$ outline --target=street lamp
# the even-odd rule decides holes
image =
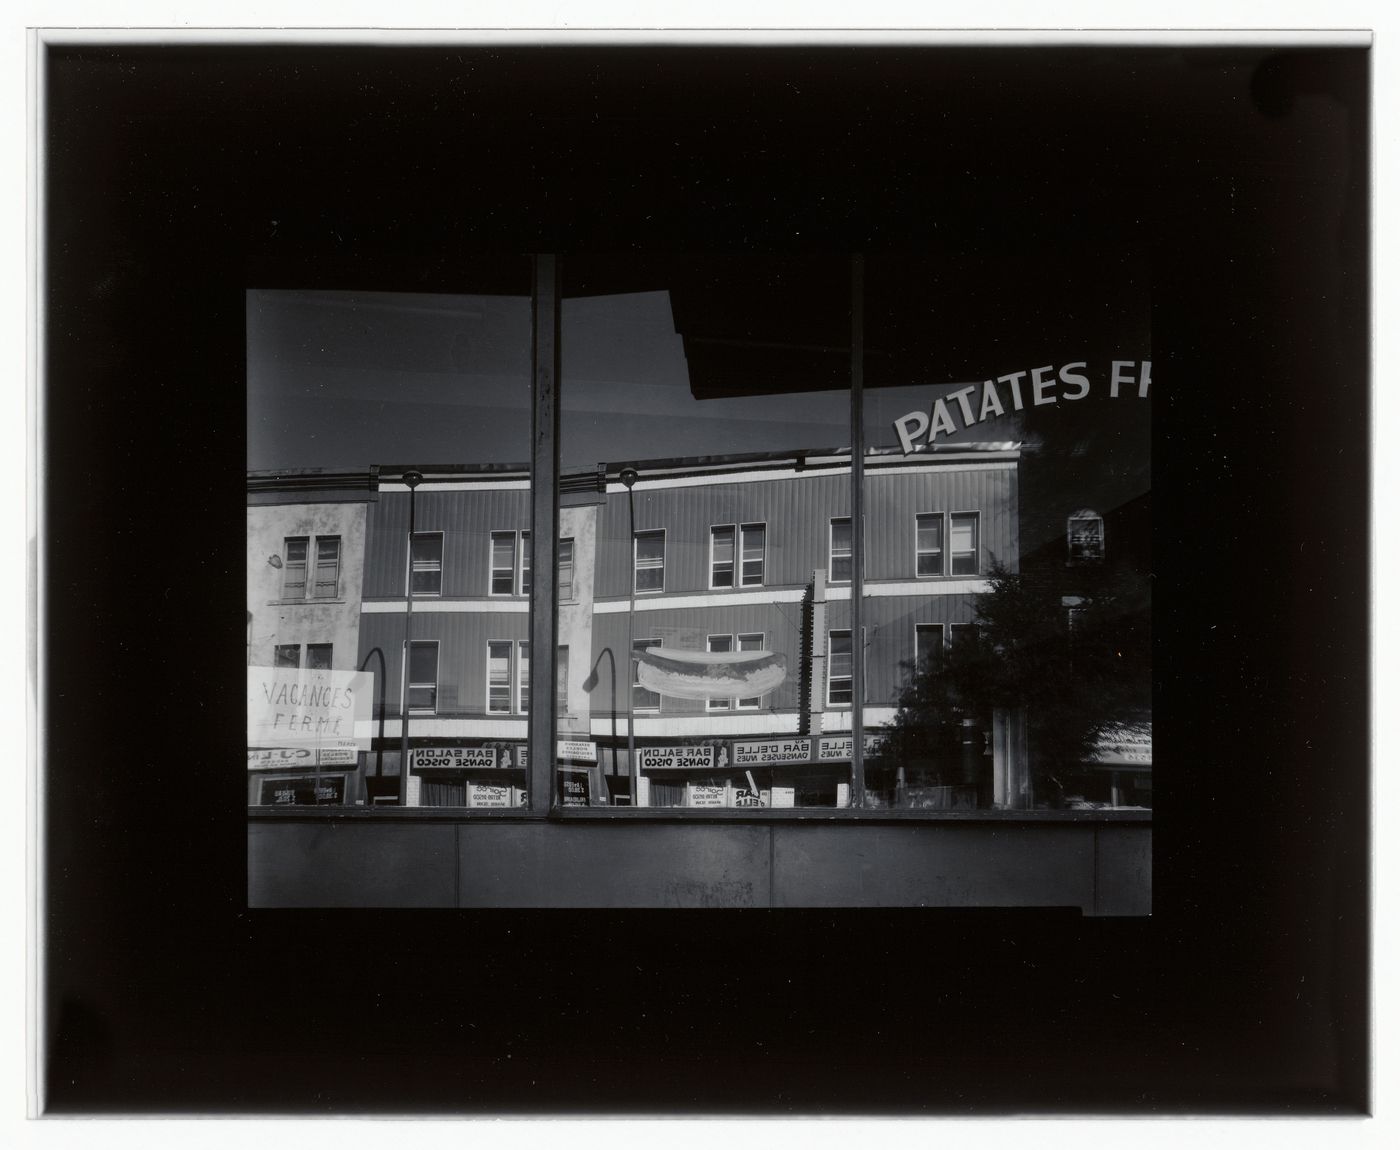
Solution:
[[[612,758],[613,774],[616,778],[617,755],[616,662],[611,646],[602,649],[595,661],[588,676],[581,685],[584,692],[591,692],[600,684],[598,669],[605,654],[608,658],[610,663],[612,689],[610,707],[612,735]],[[630,694],[630,683],[628,687]]]
[[[408,804],[409,742],[409,681],[411,668],[411,628],[413,597],[413,541],[416,525],[416,488],[423,480],[423,474],[416,470],[404,471],[402,479],[409,489],[410,496],[408,538],[408,565],[403,670],[401,688],[401,730],[399,804],[402,808]]]
[[[633,668],[635,657],[635,642],[634,638],[636,591],[636,551],[635,510],[633,488],[638,478],[638,471],[631,466],[622,468],[618,477],[627,489],[629,512],[629,534],[633,547],[633,562],[629,586],[628,640],[627,721],[629,769],[632,789],[632,806],[641,806],[640,779],[636,757],[634,725],[634,711]]]

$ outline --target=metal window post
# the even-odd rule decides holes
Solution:
[[[864,563],[864,536],[863,486],[865,445],[863,401],[863,256],[853,255],[851,261],[851,430],[852,442],[851,465],[852,574],[851,587],[852,691],[852,739],[851,806],[858,808],[865,806],[864,732],[865,655],[862,610]]]
[[[628,762],[633,808],[641,805],[640,777],[637,765],[634,725],[634,710],[633,667],[636,660],[634,631],[635,627],[637,555],[637,544],[635,526],[635,512],[633,488],[639,476],[635,468],[628,467],[621,470],[619,477],[627,488],[629,515],[629,533],[633,553],[630,577],[629,611],[628,615],[627,708]]]
[[[422,474],[414,469],[404,472],[403,481],[409,489],[408,564],[407,578],[404,653],[402,666],[400,763],[399,770],[399,804],[401,808],[408,805],[409,751],[409,682],[411,675],[411,632],[413,596],[413,540],[416,528],[415,515],[416,488],[423,479]]]
[[[555,789],[556,708],[554,670],[557,653],[557,557],[559,526],[558,495],[558,421],[560,374],[560,289],[558,256],[537,254],[533,259],[532,309],[532,363],[531,504],[532,560],[530,603],[530,633],[531,637],[528,794],[530,811],[543,814],[551,808]]]

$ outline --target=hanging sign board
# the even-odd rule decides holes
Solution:
[[[745,767],[780,764],[803,763],[810,761],[812,743],[810,738],[796,739],[780,739],[738,742],[733,743],[734,756],[732,766]]]
[[[373,673],[250,666],[247,670],[247,746],[251,748],[347,748],[368,749],[369,737],[356,738],[356,723],[363,723],[367,733],[372,719]]]
[[[495,768],[498,764],[498,752],[495,747],[453,747],[419,748],[410,751],[412,771],[436,769],[450,769],[454,770],[488,768]]]
[[[688,746],[684,747],[637,747],[638,765],[643,770],[680,770],[713,769],[715,765],[715,748],[708,746]]]

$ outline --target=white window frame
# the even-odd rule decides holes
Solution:
[[[921,632],[935,631],[938,637],[937,642],[931,649],[941,652],[946,650],[948,628],[943,622],[932,623],[923,622],[914,624],[914,640],[915,670],[921,669],[923,662],[923,658],[920,652],[919,636]]]
[[[854,651],[853,628],[830,628],[827,633],[827,659],[826,708],[831,709],[845,709],[853,706],[854,692]],[[834,638],[839,635],[844,635],[851,640],[851,655],[852,661],[851,674],[838,679],[833,675],[834,659]],[[850,684],[849,691],[851,698],[844,702],[833,701],[832,694],[833,684],[839,680]]]
[[[518,533],[516,544],[516,582],[517,594],[522,597],[527,597],[530,591],[526,581],[532,569],[533,559],[533,549],[529,546],[530,532],[526,530]],[[527,549],[530,557],[527,561]]]
[[[758,641],[758,650],[764,650],[766,639],[766,632],[753,632],[751,633],[736,633],[734,637],[734,649],[737,653],[745,650],[743,644],[745,639],[752,639],[756,637]],[[763,696],[747,698],[735,697],[733,709],[737,711],[756,711],[762,708]]]
[[[981,541],[980,510],[950,511],[948,526],[948,555],[947,570],[950,575],[963,577],[980,575],[981,571]],[[972,571],[957,571],[955,568],[957,556],[962,553],[953,551],[953,523],[955,519],[968,517],[972,519],[974,527],[974,534],[972,555],[974,566]]]
[[[945,545],[948,535],[948,523],[946,513],[940,512],[925,512],[915,514],[914,547],[915,560],[914,569],[915,577],[919,579],[930,579],[943,577],[947,569],[947,555],[948,549]],[[936,552],[921,549],[919,543],[920,520],[938,520],[940,545],[937,551],[938,558],[937,571],[926,575],[920,571],[920,557]]]
[[[577,548],[573,537],[563,537],[558,540],[556,560],[557,564],[557,572],[556,577],[558,597],[561,602],[573,602],[575,598],[575,582],[577,574],[576,561]],[[561,575],[566,565],[569,569],[570,575],[567,585],[569,594],[564,595],[565,583]],[[569,550],[569,559],[567,565],[563,561],[564,547],[567,543]]]
[[[339,600],[340,596],[340,581],[343,557],[343,541],[341,535],[315,536],[308,551],[307,598],[323,601]],[[332,540],[336,543],[335,574],[332,593],[325,595],[320,594],[317,589],[322,581],[319,577],[321,566],[321,548],[322,544]]]
[[[767,545],[767,523],[763,522],[738,523],[736,534],[736,586],[741,588],[750,587],[763,587],[766,583],[767,563],[766,559]],[[745,562],[744,556],[745,552],[744,539],[745,533],[752,529],[763,529],[763,544],[761,556],[759,560],[760,568],[759,579],[755,582],[749,582],[743,569]]]
[[[433,693],[433,706],[429,708],[416,707],[412,705],[412,695],[415,688],[423,688],[426,684],[416,683],[408,677],[411,671],[410,642],[405,640],[403,647],[403,658],[402,675],[407,681],[406,695],[408,715],[437,715],[437,703],[441,679],[441,648],[440,640],[432,639],[413,639],[411,645],[431,645],[436,648],[435,675],[431,685]]]
[[[485,671],[485,707],[487,715],[510,715],[515,713],[516,701],[516,640],[506,639],[487,639]],[[503,710],[493,706],[493,684],[491,675],[492,661],[492,647],[506,647],[506,705]]]
[[[408,542],[405,572],[405,595],[408,594],[412,579],[414,562],[413,557],[413,541],[435,535],[441,539],[441,543],[437,565],[438,587],[437,592],[425,591],[412,591],[414,599],[431,598],[440,598],[442,594],[445,559],[445,533],[441,530],[435,531],[414,531]]]
[[[729,590],[738,587],[739,565],[738,561],[739,549],[739,533],[737,524],[711,524],[709,530],[709,590]],[[726,530],[732,533],[733,549],[730,565],[731,582],[727,585],[716,584],[715,532]]]
[[[308,598],[310,570],[312,561],[312,550],[313,536],[284,536],[282,557],[283,567],[282,582],[280,590],[280,598],[287,601],[301,602]],[[306,547],[305,555],[299,562],[302,573],[302,591],[300,595],[288,594],[288,574],[293,568],[293,562],[290,558],[290,548],[293,543],[304,543]]]
[[[525,653],[530,645],[530,640],[516,640],[513,651],[514,663],[513,679],[515,687],[515,714],[528,715],[529,693],[529,658]]]
[[[518,580],[518,531],[512,530],[490,531],[489,538],[488,561],[488,580],[487,591],[488,597],[499,598],[513,598],[517,596]],[[496,541],[510,537],[510,567],[497,567],[496,562]],[[496,590],[496,577],[498,572],[509,572],[509,590],[503,591]]]
[[[710,698],[705,699],[706,711],[710,713],[720,713],[734,710],[734,699],[728,697],[722,698]],[[706,643],[706,653],[714,653],[713,642],[718,639],[727,641],[728,645],[726,653],[734,653],[736,649],[736,642],[734,634],[707,634]]]
[[[828,548],[828,564],[827,569],[828,583],[838,585],[849,585],[853,582],[854,562],[854,551],[853,518],[849,516],[829,517]],[[839,523],[852,524],[851,548],[838,557],[851,561],[852,577],[841,579],[836,578],[833,573],[836,560],[838,556],[834,550],[834,534],[835,526]]]
[[[662,695],[658,692],[652,692],[641,685],[639,681],[640,662],[629,653],[628,663],[630,668],[628,689],[633,692],[631,697],[633,713],[654,713],[660,711]],[[654,638],[633,638],[634,650],[643,650],[649,647],[661,647],[663,640],[659,637]],[[656,696],[657,701],[655,705],[637,706],[635,692],[638,688]]]
[[[665,594],[666,585],[666,556],[668,540],[666,528],[635,531],[633,538],[633,554],[632,558],[633,580],[633,594],[638,595]],[[662,541],[660,569],[662,573],[662,586],[658,588],[643,589],[638,586],[637,580],[640,570],[638,566],[639,546],[640,537],[644,535],[650,536],[660,534]],[[655,569],[649,566],[648,570]]]

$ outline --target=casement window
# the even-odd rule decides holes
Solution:
[[[489,594],[493,596],[509,596],[514,593],[516,584],[516,551],[517,533],[513,531],[491,533],[490,571]]]
[[[437,640],[415,641],[411,645],[409,653],[408,682],[408,703],[410,714],[436,714],[438,685],[439,645]]]
[[[300,668],[300,644],[294,644],[290,645],[277,645],[274,650],[274,666],[278,668]]]
[[[711,568],[710,587],[714,589],[742,586],[762,586],[764,581],[766,538],[766,524],[723,525],[711,527]],[[736,582],[736,558],[738,563],[738,576]]]
[[[979,571],[979,512],[955,513],[950,516],[950,541],[951,575],[976,575]]]
[[[637,532],[634,539],[634,587],[637,594],[664,592],[665,530]]]
[[[493,714],[529,714],[529,673],[530,643],[526,641],[493,640],[488,642],[487,679],[487,712]]]
[[[853,659],[851,630],[830,630],[828,642],[828,667],[827,706],[851,706],[853,699]]]
[[[443,554],[444,533],[440,532],[423,532],[413,534],[410,559],[410,576],[413,596],[440,596],[442,592]]]
[[[915,659],[917,668],[922,669],[928,665],[930,661],[942,655],[944,648],[944,629],[942,624],[932,623],[920,623],[915,626]]]
[[[830,519],[828,580],[832,583],[849,583],[852,579],[852,536],[851,519],[847,517]]]
[[[310,541],[308,537],[288,537],[284,541],[282,598],[287,599],[301,599],[305,597],[306,591],[307,560]]]
[[[565,602],[572,601],[574,597],[574,539],[565,538],[558,541],[558,599]]]
[[[921,578],[939,576],[943,575],[943,535],[944,517],[942,513],[930,513],[916,515],[916,576]]]
[[[952,649],[956,649],[967,644],[976,644],[981,630],[977,624],[966,623],[964,624],[952,624],[950,628]]]
[[[333,644],[308,644],[306,650],[306,668],[310,670],[329,670],[332,666]]]
[[[1103,560],[1105,552],[1104,520],[1094,511],[1082,511],[1068,517],[1067,528],[1068,560],[1070,564],[1096,563]]]
[[[312,593],[314,598],[337,598],[339,594],[340,546],[341,542],[339,536],[325,536],[316,538],[316,554],[315,573]]]
[[[640,663],[636,658],[630,660],[632,667],[633,711],[660,710],[660,694],[642,687],[639,679]],[[635,639],[633,646],[634,653],[642,652],[651,647],[660,647],[662,642],[660,638]]]

